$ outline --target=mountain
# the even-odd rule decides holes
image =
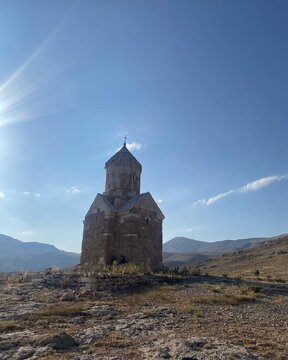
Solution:
[[[256,244],[274,238],[252,238],[233,240],[225,240],[221,241],[211,242],[200,241],[184,237],[176,237],[163,244],[163,251],[169,253],[179,253],[177,254],[192,253],[203,254],[212,256],[217,255],[233,252],[239,250],[249,248],[256,245]]]
[[[24,242],[5,235],[0,235],[0,247],[1,251],[0,256],[0,272],[34,271],[40,271],[50,267],[55,267],[64,268],[73,266],[78,264],[80,260],[80,255],[76,253],[68,252],[57,249],[55,246],[36,242]]]
[[[288,235],[278,236],[248,249],[241,250],[231,254],[227,254],[217,258],[208,260],[200,265],[202,273],[207,273],[210,275],[215,275],[240,276],[246,278],[255,278],[255,271],[257,276],[265,280],[269,279],[281,281],[288,281],[287,265],[288,265]]]

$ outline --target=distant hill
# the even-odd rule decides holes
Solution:
[[[196,253],[174,253],[164,252],[163,255],[163,264],[168,267],[171,268],[179,267],[186,264],[194,264],[202,262],[210,258],[209,257],[209,256],[204,254]]]
[[[51,267],[67,268],[78,264],[80,260],[80,255],[76,253],[68,252],[57,249],[55,246],[36,242],[24,242],[5,235],[0,235],[0,272],[34,271],[40,271],[46,268]]]
[[[288,274],[287,270],[288,264],[288,235],[284,235],[282,236],[276,237],[248,249],[239,251],[231,254],[227,254],[217,258],[209,260],[201,264],[200,267],[203,273],[207,273],[213,275],[221,275],[225,274],[229,276],[239,276],[247,278],[255,277],[255,270],[259,271],[258,277],[266,279],[283,280],[288,281]]]
[[[212,258],[218,257],[221,255],[228,254],[243,250],[252,248],[264,242],[275,240],[286,235],[279,235],[279,236],[267,238],[263,237],[232,240],[227,240],[212,242],[200,241],[184,237],[176,237],[163,244],[163,263],[170,268],[178,267],[189,264],[197,264]]]
[[[259,243],[274,238],[265,238],[265,237],[241,239],[235,240],[225,240],[221,241],[211,242],[200,241],[184,237],[176,237],[163,244],[163,251],[169,253],[176,253],[180,254],[189,253],[195,253],[208,255],[213,256],[233,252],[235,251],[252,247]]]

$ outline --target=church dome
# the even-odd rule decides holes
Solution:
[[[105,165],[105,169],[107,169],[107,167],[114,166],[127,166],[131,168],[135,168],[139,170],[141,173],[142,167],[142,166],[127,148],[125,143],[124,143],[121,149],[107,161]]]
[[[135,196],[140,193],[140,183],[141,179],[142,166],[126,147],[126,140],[121,149],[113,156],[107,161],[105,165],[106,173],[105,190],[104,195],[108,196],[112,204],[117,208],[118,208],[130,198]]]

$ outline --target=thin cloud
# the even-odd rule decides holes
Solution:
[[[158,199],[155,201],[159,204],[163,202],[163,200],[162,199]]]
[[[126,146],[128,149],[129,150],[131,151],[140,150],[143,148],[143,144],[135,142],[131,142],[133,143],[127,143]]]
[[[198,205],[207,205],[207,200],[205,199],[202,199],[198,200],[194,202],[193,201],[193,205],[197,206]]]
[[[22,195],[26,196],[24,197],[35,198],[40,198],[41,196],[41,194],[39,193],[35,193],[27,191],[23,192]]]
[[[245,192],[256,191],[260,189],[268,186],[273,183],[277,181],[280,181],[284,179],[287,179],[287,175],[278,176],[276,175],[277,176],[272,176],[261,178],[255,181],[248,183],[240,188],[239,191],[240,192]]]
[[[203,229],[203,228],[202,226],[192,225],[192,226],[186,229],[185,228],[185,232],[189,233],[190,232],[198,231]]]
[[[207,201],[207,205],[211,205],[216,202],[224,198],[234,192],[236,190],[230,190],[230,191],[223,193],[217,195],[208,199]]]
[[[207,206],[211,205],[220,200],[224,198],[234,192],[235,192],[235,190],[231,190],[224,193],[221,193],[213,197],[206,199],[201,199],[193,203],[193,205],[207,205]]]
[[[66,193],[71,194],[78,194],[82,192],[82,190],[80,188],[75,186],[72,186],[66,189]]]
[[[0,199],[5,198],[6,195],[2,192],[0,190]]]
[[[141,150],[146,147],[146,146],[140,143],[133,141],[135,142],[128,143],[127,141],[126,145],[127,149],[132,152],[134,151],[138,151]],[[112,153],[112,151],[109,155],[115,154],[114,153],[119,151],[122,147],[122,146],[117,149],[117,150]]]
[[[216,195],[210,198],[206,199],[201,199],[194,202],[193,205],[205,205],[209,206],[233,193],[245,193],[255,191],[257,191],[274,183],[275,182],[288,179],[288,175],[284,174],[279,176],[279,175],[264,177],[248,183],[242,186],[237,189],[235,189],[222,193]]]
[[[18,234],[21,235],[23,237],[27,237],[28,235],[28,237],[34,234],[34,231],[32,230],[24,230],[26,231],[22,231]]]

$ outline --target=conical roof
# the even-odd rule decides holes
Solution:
[[[141,171],[142,170],[142,166],[141,165],[138,161],[127,148],[125,143],[124,143],[121,149],[115,154],[106,162],[105,167],[112,165],[119,166],[123,165],[134,166],[138,167]]]

